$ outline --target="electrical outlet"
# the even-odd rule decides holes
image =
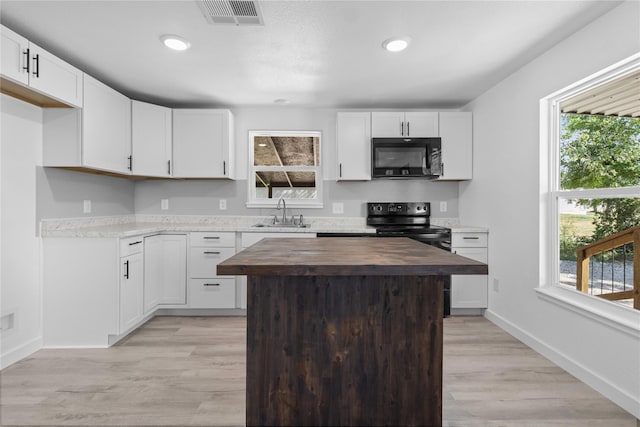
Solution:
[[[447,212],[447,202],[445,201],[441,201],[440,204],[440,212]]]
[[[5,331],[5,332],[9,330],[14,328],[14,317],[15,317],[14,313],[11,313],[0,317],[0,330]]]
[[[499,292],[499,280],[496,278],[494,278],[493,281],[493,289],[495,292]]]
[[[167,199],[161,199],[161,209],[164,210],[168,210],[169,208],[169,200]]]
[[[227,208],[227,200],[225,199],[220,199],[219,202],[219,209],[222,210],[226,210]]]
[[[342,202],[333,202],[332,205],[332,210],[333,214],[343,214],[344,212],[344,203]]]
[[[83,203],[83,211],[86,215],[86,213],[91,213],[91,200],[84,200]]]

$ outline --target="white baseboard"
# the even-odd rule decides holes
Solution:
[[[37,351],[43,347],[43,338],[40,336],[18,347],[3,353],[0,356],[0,369],[4,369],[13,364],[27,357]]]
[[[640,401],[638,396],[633,396],[620,389],[610,382],[561,352],[545,343],[489,309],[484,312],[484,317],[493,323],[566,371],[594,389],[631,414],[640,419]]]

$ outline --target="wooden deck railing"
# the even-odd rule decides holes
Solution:
[[[587,293],[589,292],[589,261],[592,256],[621,247],[628,244],[633,244],[634,248],[633,265],[633,289],[629,290],[599,294],[598,296],[605,299],[612,300],[633,299],[633,308],[640,310],[640,226],[633,227],[577,249],[577,264],[576,268],[577,277],[576,284],[577,290]]]

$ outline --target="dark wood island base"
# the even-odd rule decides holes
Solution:
[[[291,426],[296,425],[355,426],[401,425],[406,426],[437,426],[441,424],[442,356],[442,278],[438,276],[415,277],[393,276],[282,276],[278,277],[250,277],[248,282],[247,389],[247,426]]]
[[[443,276],[450,274],[487,274],[487,265],[404,238],[325,238],[321,239],[266,239],[218,265],[218,274],[248,274],[247,329],[247,383],[246,422],[248,426],[305,426],[309,425],[396,426],[440,426],[442,422],[442,352]]]

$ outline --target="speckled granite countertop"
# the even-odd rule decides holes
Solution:
[[[366,219],[359,217],[305,217],[304,222],[310,225],[306,228],[284,227],[256,227],[255,224],[266,224],[273,220],[273,216],[215,216],[193,215],[125,215],[115,216],[80,218],[46,219],[41,221],[41,237],[113,237],[117,238],[164,232],[263,232],[316,233],[366,233],[375,234],[375,229],[366,225]],[[456,218],[431,218],[432,224],[451,228],[452,232],[488,232],[487,228],[481,227],[463,226],[459,224]]]
[[[375,233],[375,228],[367,226],[364,218],[309,217],[303,221],[310,225],[306,228],[288,227],[256,227],[255,224],[269,223],[273,217],[235,216],[147,215],[130,215],[122,216],[42,220],[41,225],[41,237],[113,237],[117,238],[164,232],[195,232],[199,231],[212,232],[280,232],[307,233],[335,232],[352,233]]]

